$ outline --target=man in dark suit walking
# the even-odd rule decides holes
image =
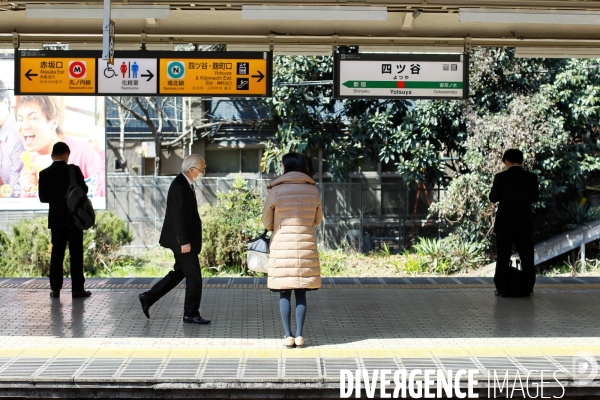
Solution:
[[[72,298],[89,297],[92,292],[84,290],[83,257],[83,231],[75,226],[71,215],[67,207],[66,196],[70,183],[70,175],[68,162],[70,151],[68,145],[63,142],[57,142],[53,147],[51,155],[53,162],[50,166],[39,173],[39,198],[42,203],[49,203],[48,227],[51,231],[52,243],[50,270],[50,284],[51,288],[50,297],[59,298],[63,283],[63,264],[66,247],[68,242],[70,254],[70,270],[72,282]],[[76,182],[87,195],[88,188],[84,181],[83,174],[78,166],[73,165]]]
[[[496,236],[497,259],[494,280],[497,296],[508,297],[519,297],[528,296],[532,293],[536,277],[534,261],[534,245],[533,241],[534,223],[532,207],[539,197],[539,187],[537,174],[523,170],[523,153],[517,149],[509,149],[504,154],[502,159],[507,169],[495,175],[493,185],[489,195],[490,201],[498,204],[494,229]],[[521,261],[521,272],[509,265],[514,243]]]
[[[209,324],[210,320],[202,318],[199,312],[202,290],[202,282],[201,271],[198,256],[201,250],[202,240],[202,229],[193,182],[205,174],[205,161],[200,155],[192,154],[184,159],[180,173],[173,181],[168,192],[166,214],[159,242],[161,246],[171,249],[174,253],[175,261],[174,270],[170,272],[149,291],[138,295],[144,314],[150,319],[148,308],[180,283],[185,276],[186,282],[183,322],[188,323]]]

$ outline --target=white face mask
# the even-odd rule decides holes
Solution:
[[[202,176],[202,172],[201,174],[199,167],[198,169],[195,169],[195,170],[197,173],[196,177],[192,180],[195,182],[199,181]]]

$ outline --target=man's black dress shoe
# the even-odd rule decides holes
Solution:
[[[80,291],[73,291],[72,294],[72,298],[83,298],[88,297],[92,295],[92,291],[82,290]]]
[[[50,293],[50,297],[53,298],[60,298],[60,291],[51,291]]]
[[[495,292],[494,290],[494,295],[498,297],[507,297],[496,290]]]
[[[149,319],[150,317],[149,313],[149,309],[151,305],[145,293],[143,293],[139,295],[139,300],[141,304],[143,312],[144,312],[145,316]]]
[[[209,324],[212,322],[209,320],[205,319],[200,316],[192,317],[183,316],[183,322],[186,323],[205,324]]]

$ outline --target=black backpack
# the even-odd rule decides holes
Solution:
[[[91,202],[88,198],[84,191],[77,183],[75,178],[74,165],[69,165],[70,182],[66,197],[67,206],[72,217],[76,227],[82,230],[86,230],[93,226],[95,222],[95,213]]]

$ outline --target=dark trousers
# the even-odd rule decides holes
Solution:
[[[58,291],[62,290],[63,280],[63,265],[67,243],[68,243],[70,255],[70,271],[72,282],[72,291],[80,291],[84,290],[84,284],[85,280],[83,272],[83,231],[75,227],[71,228],[57,228],[51,229],[52,247],[50,267],[50,282],[51,290]]]
[[[148,293],[148,297],[152,303],[156,302],[174,288],[186,277],[186,287],[184,307],[184,315],[188,317],[194,317],[199,315],[199,311],[202,292],[202,278],[199,260],[197,254],[189,253],[184,254],[175,254],[175,261],[174,270],[169,272],[163,279],[154,285]]]
[[[512,235],[496,234],[496,240],[497,256],[496,269],[494,277],[494,281],[497,291],[502,294],[512,296],[527,296],[532,292],[535,284],[536,276],[534,261],[534,248],[533,237],[531,234],[523,235]],[[521,271],[510,266],[510,259],[513,252],[513,243],[519,255],[521,263]]]

